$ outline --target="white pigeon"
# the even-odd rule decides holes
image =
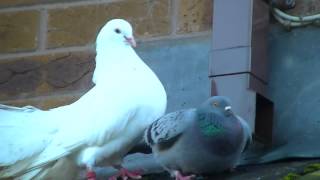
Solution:
[[[214,96],[205,101],[198,109],[186,109],[170,113],[162,117],[150,125],[145,134],[145,140],[152,148],[154,156],[158,162],[178,180],[191,180],[196,174],[221,172],[235,167],[243,151],[248,143],[251,142],[251,130],[246,122],[241,118],[232,112],[229,99],[223,96]]]
[[[136,46],[131,26],[127,21],[120,19],[113,19],[103,26],[97,37],[96,44],[96,67],[93,78],[95,86],[77,101],[69,105],[51,109],[47,111],[28,106],[22,108],[0,105],[0,179],[5,178],[27,179],[43,177],[61,159],[74,165],[87,167],[87,179],[96,179],[92,168],[103,160],[104,165],[109,165],[119,169],[119,173],[109,179],[115,179],[120,176],[124,179],[130,177],[139,178],[139,174],[134,174],[125,169],[121,165],[122,158],[135,144],[141,140],[144,130],[155,120],[164,114],[166,107],[167,99],[164,87],[152,70],[140,59],[131,46]]]

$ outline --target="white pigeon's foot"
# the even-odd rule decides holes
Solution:
[[[121,177],[122,179],[123,180],[127,180],[128,178],[135,179],[140,179],[143,177],[141,176],[142,172],[140,171],[130,171],[124,168],[120,168],[118,173],[115,175],[110,177],[108,180],[117,180],[118,177]]]
[[[174,173],[175,177],[175,180],[191,180],[196,177],[196,175],[192,175],[186,176],[182,175],[179,171],[175,171]]]
[[[96,173],[94,171],[90,170],[88,172],[87,170],[86,178],[87,176],[87,180],[96,180]]]

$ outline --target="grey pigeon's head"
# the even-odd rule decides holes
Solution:
[[[234,153],[242,142],[242,137],[243,139],[241,124],[234,114],[231,110],[231,105],[230,101],[227,97],[221,96],[213,96],[203,103],[198,109],[198,118],[195,124],[194,132],[193,134],[202,145],[206,148],[210,149],[210,151],[220,156],[226,156]]]
[[[107,45],[116,46],[120,45],[121,46],[131,46],[135,47],[136,45],[135,38],[134,40],[132,28],[129,22],[126,21],[122,19],[114,19],[109,21],[103,26],[98,34],[96,42],[97,48],[98,49],[102,49]]]
[[[200,106],[199,110],[203,112],[217,112],[221,113],[221,111],[224,115],[228,116],[232,114],[231,107],[230,99],[224,96],[215,96],[211,97]]]

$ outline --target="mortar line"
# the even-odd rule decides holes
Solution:
[[[173,35],[173,36],[177,34],[176,32],[177,30],[178,16],[179,0],[172,0],[171,5],[171,18],[172,16],[171,21],[172,19],[171,24],[171,35]]]
[[[195,32],[188,33],[184,34],[177,34],[173,36],[172,34],[169,34],[165,36],[152,37],[142,38],[137,39],[137,42],[146,42],[162,40],[179,39],[184,39],[188,38],[199,37],[211,35],[212,31],[210,29],[209,31]]]
[[[14,53],[2,54],[0,56],[0,60],[4,60],[4,59],[8,61],[13,60],[16,58],[18,58],[30,56],[38,56],[50,54],[57,53],[74,52],[83,51],[94,50],[93,45],[89,44],[91,45],[84,46],[68,47],[67,47],[52,49],[45,49],[41,51],[25,52],[18,52]]]
[[[39,27],[40,25],[39,29],[38,42],[38,47],[37,51],[41,51],[46,49],[47,38],[48,18],[48,14],[46,9],[42,8],[40,11],[40,18]]]
[[[2,9],[0,9],[0,13],[9,12],[25,11],[32,10],[36,10],[44,8],[45,9],[60,9],[69,7],[73,7],[89,5],[93,5],[106,4],[116,2],[121,2],[125,0],[91,0],[89,1],[83,1],[65,2],[61,2],[53,3],[28,5],[24,5],[16,7],[6,7]]]
[[[89,90],[75,90],[77,91],[67,92],[51,93],[40,95],[42,96],[31,96],[21,99],[19,97],[15,97],[11,99],[0,100],[1,104],[7,104],[22,101],[20,100],[27,101],[38,100],[45,99],[43,100],[48,100],[52,98],[55,98],[60,97],[58,98],[65,97],[73,97],[77,98],[82,96],[82,95],[88,91]]]

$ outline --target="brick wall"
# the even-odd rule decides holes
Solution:
[[[318,0],[296,0],[296,6],[295,8],[288,11],[288,13],[294,15],[298,16],[300,15],[304,16],[307,15],[311,15],[320,13],[320,1]]]
[[[0,99],[1,103],[17,105],[21,106],[28,104],[34,105],[45,109],[69,103],[77,98],[92,86],[91,79],[94,68],[94,58],[95,54],[93,46],[96,35],[100,27],[111,18],[125,18],[133,25],[138,43],[146,41],[156,41],[160,39],[185,38],[210,33],[212,20],[212,0],[13,0],[0,0]]]

